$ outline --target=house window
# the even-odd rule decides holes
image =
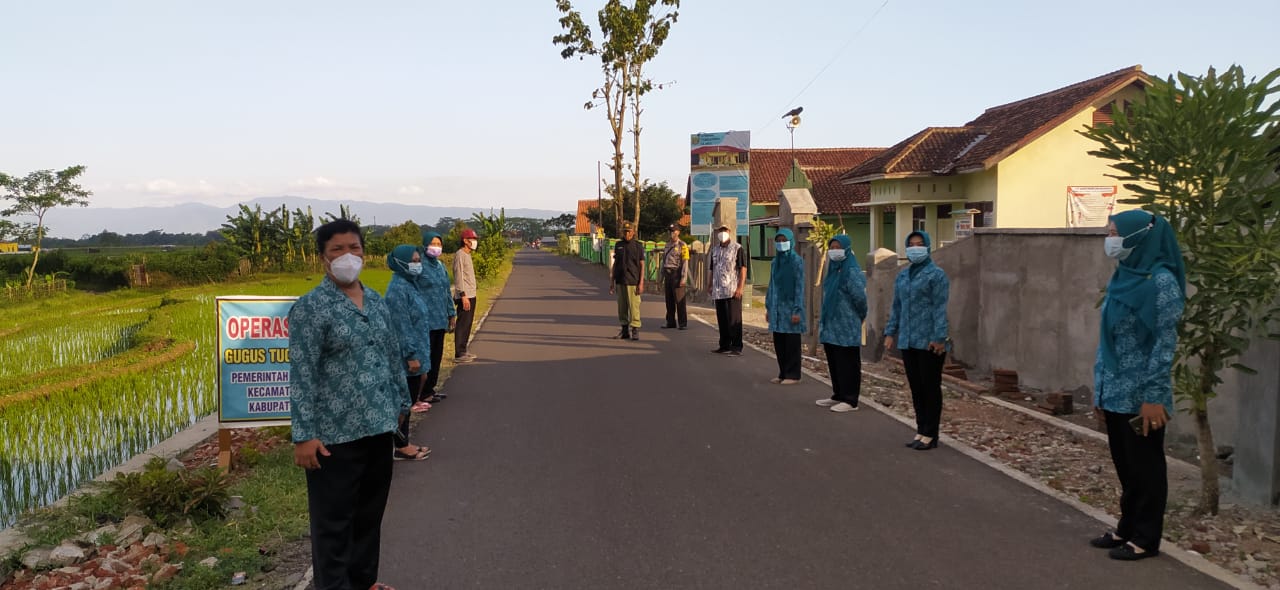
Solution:
[[[952,210],[953,208],[951,204],[942,204],[937,206],[937,216],[939,220],[950,218],[952,214]]]
[[[980,212],[974,215],[973,227],[989,227],[993,226],[993,202],[988,201],[976,202],[965,203],[966,209],[976,209]]]
[[[1112,101],[1093,111],[1092,122],[1092,126],[1095,127],[1108,126],[1114,123],[1111,115],[1114,103]]]

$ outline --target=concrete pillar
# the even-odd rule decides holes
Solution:
[[[914,230],[913,226],[912,205],[904,204],[898,204],[895,209],[895,239],[891,249],[899,254],[900,258],[904,257],[904,246],[907,236]]]
[[[873,206],[869,208],[869,255],[881,247],[882,237],[881,237],[883,222],[883,206]]]

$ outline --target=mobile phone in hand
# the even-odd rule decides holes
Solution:
[[[1144,420],[1141,415],[1137,415],[1127,421],[1135,433],[1140,436],[1146,436],[1143,431]]]

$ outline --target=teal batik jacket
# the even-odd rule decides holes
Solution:
[[[322,283],[296,301],[289,314],[289,336],[292,436],[294,443],[318,438],[326,446],[395,431],[400,414],[409,410],[410,398],[396,333],[390,313],[381,296],[364,286],[363,309],[358,308],[327,276]]]

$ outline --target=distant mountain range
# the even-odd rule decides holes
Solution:
[[[105,230],[121,234],[138,234],[158,230],[170,233],[203,233],[220,228],[228,215],[239,215],[239,206],[218,207],[199,203],[185,203],[173,206],[118,208],[73,207],[53,209],[46,216],[50,237],[76,239],[84,235],[95,235]],[[421,224],[435,225],[441,217],[470,218],[475,212],[488,213],[489,207],[450,207],[355,201],[324,200],[304,197],[259,197],[244,203],[251,208],[260,204],[264,210],[277,209],[283,204],[290,210],[310,207],[317,220],[325,213],[337,214],[340,204],[345,204],[364,225],[396,225],[411,220]],[[543,219],[554,217],[570,211],[507,208],[505,216]]]

